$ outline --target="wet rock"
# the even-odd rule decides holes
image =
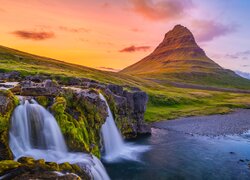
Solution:
[[[123,95],[123,87],[118,85],[110,84],[106,87],[110,90],[112,90],[110,91],[119,96],[121,96]]]
[[[55,81],[48,79],[43,82],[45,88],[55,88],[59,87],[58,83]]]
[[[25,96],[42,96],[40,95],[45,96],[54,96],[58,95],[59,91],[56,90],[58,89],[53,89],[41,87],[31,87],[29,88],[22,88],[20,94],[20,95]]]
[[[13,72],[0,73],[0,78],[1,80],[10,81],[16,81],[21,80],[21,76],[19,72],[15,71],[11,71]]]
[[[16,95],[20,95],[21,91],[21,86],[19,83],[18,85],[11,88],[10,87],[10,91]]]
[[[50,79],[49,75],[33,75],[31,76],[26,76],[25,79],[27,81],[31,81],[35,83],[42,83],[44,80],[49,79]]]
[[[20,95],[25,96],[57,96],[60,92],[60,87],[57,83],[57,82],[50,80],[47,79],[41,83],[35,83],[31,81],[23,81],[21,84],[21,90]]]

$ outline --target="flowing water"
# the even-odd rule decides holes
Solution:
[[[133,161],[124,160],[114,163],[104,163],[107,171],[112,179],[121,180],[170,180],[232,180],[236,179],[243,180],[250,180],[250,170],[248,166],[250,162],[250,133],[246,133],[241,135],[213,137],[209,137],[196,135],[191,135],[174,131],[170,131],[163,129],[152,128],[152,137],[142,138],[136,141],[136,143],[144,145],[150,145],[151,149],[143,154],[142,154],[140,163]]]
[[[11,121],[10,138],[10,147],[16,159],[17,159],[23,156],[30,156],[36,159],[45,159],[46,161],[50,161],[60,163],[66,162],[79,164],[81,166],[87,166],[91,171],[91,173],[96,180],[104,180],[109,179],[105,169],[100,161],[95,156],[83,153],[72,153],[68,152],[63,136],[57,123],[54,117],[48,111],[33,100],[32,99],[31,103],[26,100],[23,104],[19,105],[14,111]]]
[[[143,152],[149,150],[149,146],[141,145],[137,145],[133,143],[125,143],[116,125],[111,111],[107,102],[105,98],[102,94],[100,94],[100,98],[105,101],[108,108],[108,116],[105,123],[103,125],[101,129],[104,145],[104,149],[105,151],[103,159],[108,162],[113,162],[121,160],[119,159],[124,159],[136,161],[139,161],[139,155]]]

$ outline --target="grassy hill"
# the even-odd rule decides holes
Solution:
[[[146,79],[150,79],[154,81],[160,82],[163,84],[168,84],[168,82],[176,82],[186,84],[195,84],[208,86],[221,87],[231,88],[250,89],[250,81],[239,76],[232,71],[225,69],[221,67],[208,57],[202,49],[198,46],[192,33],[187,28],[180,25],[177,25],[170,31],[165,35],[164,39],[154,51],[149,55],[138,62],[122,70],[121,73],[133,75],[139,77]]]
[[[102,71],[86,67],[52,59],[38,56],[12,49],[6,47],[0,46],[0,72],[15,71],[21,72],[23,76],[31,74],[51,74],[53,79],[53,75],[59,75],[65,77],[71,76],[88,78],[107,83],[114,83],[122,85],[136,86],[147,92],[149,95],[149,101],[145,118],[148,122],[166,119],[171,119],[183,116],[201,115],[230,112],[234,108],[244,108],[249,107],[250,98],[250,94],[245,94],[225,92],[212,91],[193,89],[187,89],[177,88],[168,84],[164,84],[141,78],[119,73]]]

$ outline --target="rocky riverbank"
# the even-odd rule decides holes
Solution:
[[[228,135],[241,134],[250,130],[250,110],[248,109],[239,109],[229,114],[204,116],[194,117],[180,118],[180,119],[164,121],[153,123],[153,127],[165,129],[190,134],[194,134],[208,136],[221,136]]]

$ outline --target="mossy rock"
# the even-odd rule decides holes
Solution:
[[[4,161],[0,161],[0,174],[4,173],[4,172],[18,168],[22,166],[22,164],[18,162],[11,160],[2,160]]]
[[[28,165],[34,165],[35,159],[31,157],[22,157],[17,160],[19,163],[20,163]]]
[[[73,169],[70,163],[66,162],[65,163],[59,164],[59,167],[60,171],[72,172],[73,170]]]
[[[99,99],[98,92],[92,90],[91,93],[96,93],[98,97],[97,99],[90,99],[92,98],[82,96],[72,91],[68,90],[59,96],[55,98],[54,102],[50,108],[56,119],[58,123],[65,138],[66,142],[68,146],[71,151],[78,151],[91,153],[100,158],[100,131],[102,124],[105,122],[106,116],[103,114],[106,113],[106,109],[102,110],[104,109],[100,103],[103,102]]]
[[[8,136],[9,128],[10,121],[12,113],[15,108],[19,103],[19,100],[8,90],[0,90],[0,160],[6,160],[13,159],[13,156],[8,144],[9,142]]]
[[[39,96],[35,97],[36,101],[41,105],[46,108],[47,106],[48,108],[48,106],[50,102],[50,101],[49,97],[45,96]]]
[[[56,172],[54,171],[65,173],[74,173],[81,177],[83,179],[91,179],[89,172],[84,172],[86,171],[82,169],[76,164],[70,164],[67,162],[60,164],[58,164],[54,162],[47,162],[46,163],[44,159],[35,160],[34,158],[30,157],[21,157],[16,161],[12,160],[8,160],[0,161],[0,175],[8,174],[11,170],[11,172],[15,171],[12,176],[14,176],[11,178],[18,179],[19,175],[23,176],[24,175],[25,177],[25,174],[31,174],[29,173],[36,175],[32,177],[39,177],[40,174],[51,172]]]

